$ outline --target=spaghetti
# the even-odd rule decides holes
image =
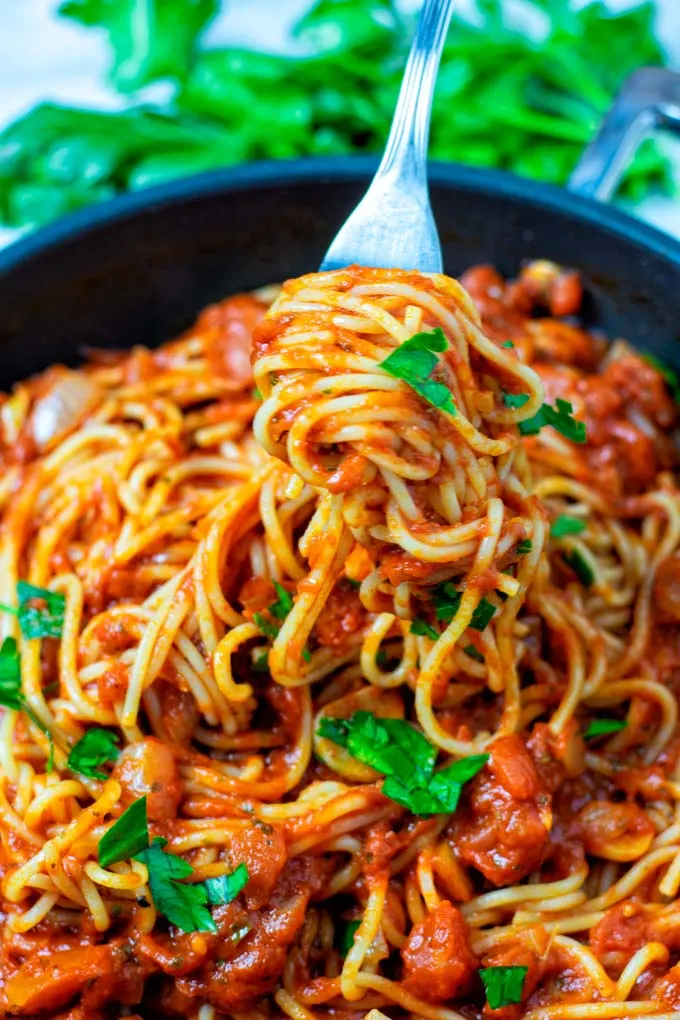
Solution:
[[[680,788],[677,701],[680,660],[680,516],[671,375],[618,340],[609,346],[573,323],[582,299],[577,274],[536,262],[509,284],[488,266],[472,269],[459,284],[444,277],[354,268],[290,281],[280,292],[236,296],[204,312],[189,334],[154,351],[92,352],[79,371],[56,368],[17,386],[1,403],[0,550],[0,855],[3,922],[0,944],[0,1013],[58,1020],[111,1020],[115,1017],[289,1017],[293,1020],[417,1015],[432,1020],[612,1020],[675,1017],[680,1009]]]

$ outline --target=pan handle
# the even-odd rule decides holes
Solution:
[[[569,189],[582,195],[606,201],[611,197],[637,147],[652,130],[659,127],[668,128],[680,134],[680,74],[663,68],[647,67],[633,72],[624,82],[611,108],[594,139],[586,148],[568,182]]]

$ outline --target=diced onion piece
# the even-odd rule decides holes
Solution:
[[[98,385],[85,374],[64,370],[55,380],[48,391],[36,401],[32,412],[31,423],[34,441],[38,450],[44,450],[73,430],[79,425],[87,413],[101,397],[101,391]]]

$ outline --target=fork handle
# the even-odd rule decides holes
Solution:
[[[404,74],[385,150],[376,177],[397,176],[402,179],[402,185],[407,188],[411,185],[418,187],[426,186],[427,154],[432,102],[439,64],[454,6],[455,0],[424,0]]]

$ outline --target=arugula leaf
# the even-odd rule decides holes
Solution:
[[[457,613],[462,600],[462,592],[456,588],[452,582],[442,582],[433,588],[433,603],[435,607],[437,619],[450,623]],[[496,611],[496,607],[483,596],[473,612],[469,627],[482,632],[492,619]]]
[[[221,905],[231,903],[245,887],[249,880],[249,875],[246,864],[242,862],[230,873],[213,878],[206,879],[204,883],[207,895],[207,902],[212,905]]]
[[[106,30],[113,53],[112,81],[122,92],[131,91],[159,78],[168,77],[182,78],[187,74],[193,50],[202,31],[218,10],[218,0],[66,0],[59,8],[60,14],[86,26]]]
[[[579,550],[573,549],[563,553],[563,558],[576,574],[578,578],[585,587],[589,587],[594,583],[595,577],[590,565]]]
[[[354,943],[354,937],[361,924],[361,921],[356,920],[345,923],[336,927],[336,940],[337,948],[342,958],[346,958]]]
[[[528,970],[527,966],[497,966],[499,967],[480,968],[479,973],[485,989],[489,1007],[494,1010],[507,1005],[516,1004],[521,1002],[525,979]]]
[[[410,632],[419,636],[426,636],[435,641],[439,638],[440,635],[438,631],[424,620],[420,618],[417,618],[411,621]]]
[[[17,615],[23,636],[28,639],[50,637],[60,637],[63,628],[65,605],[65,598],[63,594],[49,591],[20,580],[17,584],[17,596],[19,603]]]
[[[107,762],[116,761],[120,752],[116,746],[119,740],[118,736],[107,730],[97,727],[93,727],[74,745],[69,754],[66,766],[73,771],[92,778],[103,780],[108,779],[108,773],[98,770],[100,766]]]
[[[193,867],[181,858],[163,850],[168,841],[157,836],[149,847],[133,855],[135,859],[145,864],[148,870],[150,892],[156,910],[177,927],[186,932],[204,931],[216,934],[218,929],[207,906],[208,900],[208,893],[203,883],[186,884],[180,880],[190,877],[193,873]]]
[[[526,539],[521,541],[517,545],[516,550],[517,554],[522,555],[529,553],[532,549],[532,543],[531,539]]]
[[[448,346],[446,337],[441,328],[437,327],[432,331],[417,333],[394,350],[379,365],[390,375],[405,382],[431,405],[452,415],[457,413],[451,394],[447,386],[430,378],[439,362],[437,354],[446,350]]]
[[[100,840],[98,847],[98,858],[100,866],[105,868],[112,864],[134,857],[149,847],[149,838],[146,795],[131,804],[108,830]]]
[[[569,535],[576,535],[581,533],[587,528],[587,522],[579,518],[564,514],[560,514],[553,522],[550,529],[551,536],[555,538],[560,538]]]
[[[544,403],[534,416],[518,423],[519,432],[523,435],[533,435],[538,433],[543,426],[551,426],[569,440],[576,443],[585,443],[587,438],[585,423],[573,417],[573,407],[571,403],[558,397],[554,407]]]
[[[417,815],[425,816],[443,813],[452,813],[457,807],[463,784],[476,775],[488,760],[489,755],[477,755],[459,760],[434,773],[437,752],[421,733],[404,720],[378,718],[367,712],[357,712],[349,719],[321,718],[318,734],[344,747],[356,758],[386,775],[382,789],[383,794]]]
[[[592,720],[584,732],[583,737],[587,740],[604,735],[612,734],[624,730],[628,724],[627,720],[619,720],[603,718]]]

